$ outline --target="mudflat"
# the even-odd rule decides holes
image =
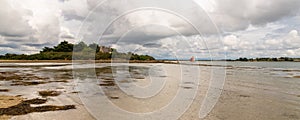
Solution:
[[[197,66],[197,70],[192,69],[193,65],[168,64],[160,63],[129,63],[127,67],[123,65],[110,66],[110,64],[100,63],[91,66],[83,64],[75,70],[70,63],[60,61],[63,63],[48,62],[37,64],[29,62],[15,64],[5,63],[1,63],[0,74],[0,119],[57,119],[61,118],[66,119],[85,119],[90,120],[98,118],[113,118],[122,116],[122,114],[115,113],[104,107],[106,103],[104,102],[99,104],[99,99],[92,100],[97,97],[102,99],[106,99],[119,108],[130,112],[139,113],[155,112],[168,105],[176,97],[181,99],[174,107],[179,111],[183,110],[182,115],[180,113],[178,118],[182,120],[199,119],[199,113],[208,88],[210,88],[211,77],[220,75],[218,72],[212,73],[212,69],[218,69],[223,66]],[[247,67],[226,67],[225,85],[221,88],[222,92],[209,114],[201,119],[208,120],[238,120],[242,119],[249,120],[257,119],[288,120],[295,120],[300,119],[300,82],[298,77],[292,77],[298,75],[299,70],[293,70]],[[164,81],[162,89],[155,89],[147,91],[135,91],[130,93],[126,93],[131,87],[127,85],[137,85],[142,87],[146,87],[158,81],[158,84],[153,87],[161,85],[159,81]],[[93,110],[98,111],[101,110],[108,111],[107,114],[93,112]],[[85,82],[89,84],[94,84],[95,88],[84,86]],[[166,114],[162,118],[173,118]],[[78,89],[78,84],[84,87]],[[184,94],[177,93],[182,90]],[[199,79],[200,83],[193,80]],[[100,87],[103,92],[100,95]],[[192,95],[188,98],[184,95]],[[126,120],[126,115],[122,117]],[[77,76],[80,80],[76,81]],[[187,102],[191,102],[188,104],[183,104]]]

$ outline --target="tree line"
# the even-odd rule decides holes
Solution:
[[[104,46],[99,46],[98,44],[94,43],[87,45],[87,44],[83,42],[79,42],[78,44],[73,44],[66,41],[62,41],[62,42],[55,46],[51,47],[44,47],[39,53],[35,54],[28,55],[24,54],[12,54],[8,53],[4,55],[0,55],[0,59],[5,60],[73,60],[84,60],[88,59],[101,60],[108,60],[112,58],[113,57],[118,59],[139,60],[155,60],[155,58],[151,56],[147,55],[140,55],[129,52],[127,53],[122,53],[117,51],[116,49]]]

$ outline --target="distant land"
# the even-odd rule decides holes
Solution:
[[[4,55],[0,55],[0,60],[92,60],[90,59],[97,60],[111,60],[112,58],[116,59],[125,60],[129,60],[138,62],[141,61],[153,61],[151,62],[160,61],[187,61],[190,59],[171,59],[173,58],[165,59],[159,59],[157,61],[154,57],[147,55],[139,55],[131,52],[125,53],[118,52],[116,49],[109,47],[105,46],[101,46],[95,43],[93,43],[88,45],[84,42],[80,42],[77,44],[68,43],[67,41],[62,41],[62,42],[55,46],[51,47],[44,47],[39,53],[35,54],[28,55],[24,54],[14,54],[8,53]],[[275,58],[271,58],[266,57],[262,58],[252,58],[240,57],[242,58],[234,59],[211,59],[197,59],[197,61],[245,61],[249,62],[270,61],[287,61],[300,62],[300,58],[281,57]]]
[[[94,43],[92,44],[87,45],[86,43],[82,42],[81,42],[77,44],[68,43],[67,41],[64,41],[53,47],[52,48],[48,47],[44,47],[40,52],[40,53],[28,55],[24,54],[14,54],[8,53],[4,55],[0,55],[0,60],[92,60],[90,59],[99,60],[109,60],[112,58],[116,59],[129,60],[150,61],[155,59],[154,57],[147,55],[139,55],[131,52],[125,53],[118,52],[116,49],[110,47],[102,46],[99,45]]]
[[[242,58],[242,57],[234,60],[230,59],[226,59],[226,61],[248,61],[252,62],[259,61],[289,61],[300,62],[300,58],[292,58],[286,57],[272,58],[244,58],[246,57]]]
[[[276,61],[278,62],[283,61],[298,62],[300,62],[300,58],[297,58],[283,57],[274,58],[270,57],[256,58],[252,58],[240,57],[242,58],[234,59],[208,59],[210,58],[203,59],[196,59],[196,61],[237,61],[252,62],[267,61],[271,61],[269,62],[274,61],[274,62]],[[158,60],[173,61],[189,61],[189,59],[179,59],[169,58],[167,59],[156,59]]]

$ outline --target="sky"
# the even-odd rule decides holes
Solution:
[[[300,0],[106,0],[1,0],[0,5],[0,56],[7,53],[26,54],[38,53],[44,47],[52,47],[65,40],[73,43],[77,43],[81,41],[88,43],[96,43],[115,48],[121,52],[132,52],[140,54],[147,54],[159,59],[173,58],[184,59],[194,56],[199,59],[233,59],[241,57],[253,58],[260,57],[300,57]]]

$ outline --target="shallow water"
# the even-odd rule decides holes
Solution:
[[[197,63],[202,64],[219,65],[228,65],[238,67],[245,67],[249,66],[263,68],[277,68],[286,69],[284,68],[291,69],[300,69],[300,62],[245,62],[233,61],[235,62],[229,61],[211,61],[213,62],[207,61],[197,61]]]

